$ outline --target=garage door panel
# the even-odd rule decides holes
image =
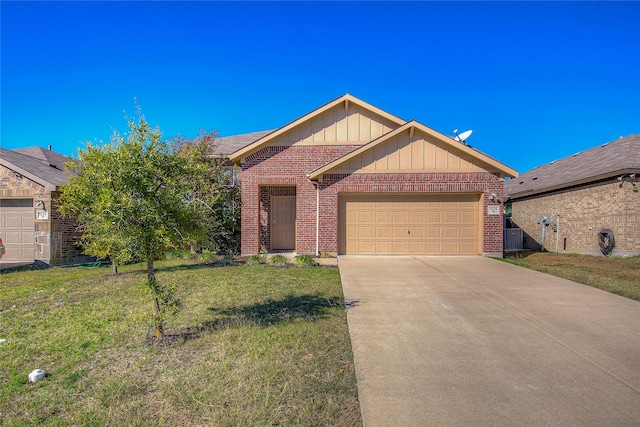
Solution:
[[[410,232],[410,234],[411,240],[424,238],[425,236],[426,227],[411,227]]]
[[[405,227],[393,227],[393,232],[392,237],[396,239],[405,239],[407,236],[407,228]]]
[[[426,244],[426,253],[429,254],[441,254],[443,250],[442,247],[442,242],[440,241],[427,241]]]
[[[371,242],[367,247],[367,252],[365,253],[372,254],[378,254],[391,253],[391,244],[392,243],[383,241],[384,242]]]
[[[11,230],[7,230],[4,234],[4,236],[3,241],[5,245],[10,244],[20,244],[22,240],[22,232],[19,230],[15,231]]]
[[[360,223],[371,223],[375,222],[375,219],[374,212],[368,211],[360,211],[357,216]]]
[[[404,254],[408,253],[407,250],[407,243],[403,241],[395,241],[391,242],[391,251],[382,251],[377,253],[389,253],[400,254]],[[381,244],[380,247],[384,247]]]
[[[426,249],[425,250],[425,246],[424,242],[414,241],[410,241],[409,244],[409,253],[412,254],[424,254]]]
[[[18,261],[33,262],[35,253],[34,234],[34,212],[32,199],[0,199],[0,236],[5,246],[5,254],[2,261]]]
[[[476,231],[474,227],[464,227],[464,226],[459,228],[460,234],[460,238],[463,239],[468,240],[472,240],[476,238]]]
[[[446,242],[446,240],[443,244],[443,254],[451,255],[455,255],[459,253],[459,246],[457,241],[451,242]]]
[[[362,196],[348,196],[341,198],[340,209],[340,221],[344,221],[340,247],[345,253],[378,254],[477,254],[479,227],[479,195],[426,196],[364,195]]]
[[[391,231],[389,227],[383,226],[379,226],[381,227],[376,227],[375,237],[378,238],[387,238],[391,237]]]
[[[22,219],[18,216],[7,216],[4,222],[5,224],[6,229],[18,229],[22,227]]]
[[[446,239],[457,239],[459,236],[458,231],[459,233],[459,229],[456,227],[443,227],[443,237]]]
[[[430,226],[431,227],[426,227],[427,234],[427,238],[431,239],[438,238],[442,237],[442,230],[440,227],[436,227]]]
[[[417,211],[412,211],[410,212],[409,213],[409,223],[413,225],[414,224],[423,224],[427,221],[425,221],[426,217],[426,212]]]
[[[445,211],[444,213],[443,211],[443,222],[445,223],[449,223],[458,224],[460,221],[458,212]]]
[[[374,227],[368,226],[363,226],[358,229],[357,237],[362,238],[370,238],[374,236]]]
[[[394,224],[398,223],[405,224],[409,221],[408,220],[407,212],[402,212],[394,211],[391,213],[392,217],[392,221]]]
[[[475,224],[477,220],[477,214],[474,212],[466,212],[462,211],[459,213],[460,217],[460,223],[467,224],[471,224],[475,225]]]
[[[473,253],[475,250],[475,241],[461,241],[460,244],[460,252],[463,253]]]
[[[391,213],[387,211],[376,211],[375,214],[375,219],[377,223],[387,223],[391,221]]]

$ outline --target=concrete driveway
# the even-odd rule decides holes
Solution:
[[[441,426],[445,425],[526,426],[578,425],[601,426],[640,425],[640,303],[579,284],[483,257],[375,257],[341,256],[338,262],[348,309],[348,320],[353,348],[361,409],[365,426]]]

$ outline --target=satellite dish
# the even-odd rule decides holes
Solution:
[[[468,130],[458,134],[457,129],[455,129],[454,132],[455,135],[454,140],[458,141],[459,142],[465,143],[466,139],[471,135],[473,131],[472,130]]]

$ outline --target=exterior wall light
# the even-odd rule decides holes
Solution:
[[[636,173],[632,173],[630,174],[624,174],[618,177],[617,179],[620,183],[619,184],[619,188],[623,187],[624,182],[630,182],[635,192],[636,190],[636,184],[638,181],[638,179],[636,179]]]

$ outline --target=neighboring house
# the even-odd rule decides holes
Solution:
[[[408,122],[347,94],[338,98],[237,150],[228,157],[242,168],[242,253],[246,255],[261,252],[294,252],[300,254],[416,254],[441,255],[480,254],[488,256],[503,256],[503,200],[504,178],[518,176],[516,171],[481,152],[415,121]]]
[[[6,247],[6,252],[1,262],[30,262],[39,261],[53,265],[66,264],[88,259],[81,254],[81,248],[76,245],[78,238],[75,221],[62,216],[57,210],[57,200],[60,194],[60,186],[70,181],[64,170],[64,163],[72,159],[53,151],[35,147],[30,148],[11,150],[0,148],[0,236]]]
[[[612,230],[615,244],[613,255],[623,256],[640,254],[640,135],[630,135],[533,169],[505,183],[505,195],[511,210],[510,223],[524,231],[524,248],[541,250],[542,246],[542,229],[545,228],[545,250],[570,253],[601,254],[599,233],[604,230]],[[549,225],[543,225],[543,215],[549,215]]]
[[[275,131],[273,130],[269,130],[265,131],[261,131],[238,135],[222,137],[216,137],[214,142],[215,144],[215,148],[214,153],[221,157],[228,158],[229,155],[241,149],[263,137]]]

